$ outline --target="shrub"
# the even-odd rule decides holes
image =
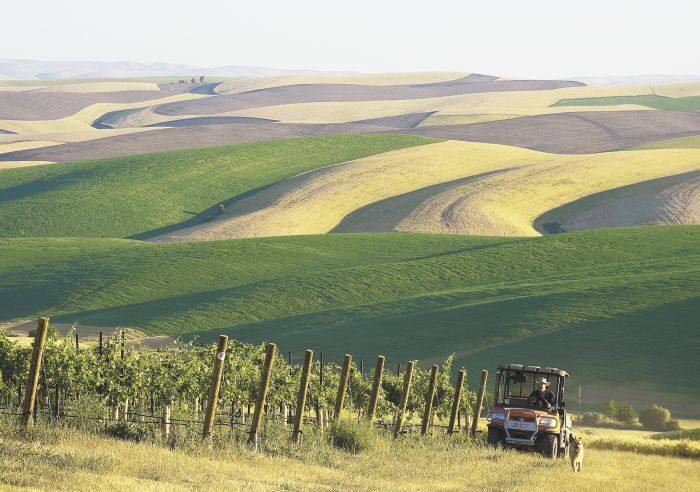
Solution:
[[[658,431],[667,431],[680,429],[678,422],[671,419],[671,411],[657,404],[653,404],[640,412],[639,419],[642,424],[646,429]]]
[[[331,443],[336,447],[350,452],[357,453],[373,449],[377,446],[379,438],[375,430],[369,423],[363,422],[354,422],[341,420],[333,425],[330,429],[330,435]]]
[[[47,338],[51,339],[55,339],[59,338],[60,334],[58,330],[53,325],[49,324],[47,332]],[[30,330],[29,329],[28,336],[31,337],[36,337],[37,329],[35,328]]]
[[[583,425],[590,425],[595,426],[603,424],[605,422],[605,418],[603,414],[596,412],[588,412],[583,414],[580,418],[579,422]]]
[[[636,423],[638,419],[638,414],[631,405],[621,405],[617,410],[617,419],[625,424],[632,425]]]
[[[608,417],[612,419],[618,419],[618,414],[619,410],[617,404],[614,400],[610,400],[603,406],[603,413]]]
[[[140,426],[134,423],[121,421],[108,425],[104,431],[106,435],[118,439],[139,442],[144,441],[148,435],[148,431],[145,426]]]

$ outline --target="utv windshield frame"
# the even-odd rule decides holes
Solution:
[[[569,374],[564,371],[554,368],[543,368],[536,366],[527,366],[516,364],[508,364],[498,367],[496,374],[496,387],[494,397],[494,406],[529,408],[528,398],[535,389],[538,380],[545,378],[552,384],[548,387],[555,394],[555,407],[559,409],[565,406],[564,393],[565,379]]]

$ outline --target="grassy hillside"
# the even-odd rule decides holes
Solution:
[[[213,215],[218,202],[232,202],[248,192],[263,187],[305,171],[366,156],[436,141],[428,138],[399,135],[349,135],[330,137],[317,137],[160,153],[7,170],[2,172],[0,183],[0,237],[64,236],[128,237],[180,223],[195,224]]]
[[[570,99],[563,99],[554,104],[553,107],[566,106],[611,106],[629,104],[633,104],[645,106],[655,109],[673,111],[700,111],[700,96],[677,97],[677,98],[653,95],[636,95],[634,96],[619,96],[592,98]]]
[[[210,340],[221,332],[243,341],[275,340],[286,352],[312,347],[336,358],[348,351],[366,362],[381,352],[393,363],[416,357],[426,363],[456,351],[457,361],[473,371],[507,361],[521,361],[568,368],[576,380],[609,397],[611,390],[651,391],[645,398],[677,391],[676,401],[690,401],[700,394],[677,377],[679,367],[691,372],[699,370],[696,356],[700,343],[694,323],[700,314],[700,226],[617,229],[523,239],[395,234],[315,236],[178,244],[151,244],[125,240],[89,239],[0,239],[0,311],[6,319],[48,314],[60,321],[102,326],[133,325],[151,334],[200,335]]]

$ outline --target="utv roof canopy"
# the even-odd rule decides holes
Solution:
[[[568,377],[569,375],[566,371],[555,368],[550,368],[548,367],[542,368],[538,366],[529,366],[518,364],[514,364],[503,364],[497,368],[498,370],[507,371],[521,371],[530,373],[534,373],[550,375],[555,375],[559,376]]]

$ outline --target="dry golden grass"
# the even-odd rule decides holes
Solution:
[[[131,109],[172,102],[213,96],[185,93],[132,103],[97,103],[89,106],[67,117],[53,120],[36,120],[32,121],[14,120],[0,120],[0,128],[17,133],[38,133],[67,132],[92,129],[91,124],[99,117],[106,113],[126,109]]]
[[[55,162],[51,161],[2,161],[0,155],[0,170],[13,169],[18,168],[35,166],[39,165],[52,164]]]
[[[220,219],[159,237],[158,240],[173,241],[327,233],[339,224],[344,217],[363,206],[434,185],[494,171],[501,172],[439,192],[403,211],[405,218],[396,225],[381,211],[366,219],[372,230],[395,230],[421,232],[487,235],[527,236],[540,235],[533,227],[534,220],[544,212],[590,194],[652,179],[700,169],[700,149],[613,152],[587,155],[568,155],[550,154],[514,147],[480,143],[447,141],[377,155],[303,174],[270,187],[235,204]]]
[[[180,449],[172,450],[156,445],[130,443],[69,430],[49,430],[35,429],[26,435],[0,437],[0,484],[7,490],[30,488],[45,490],[356,490],[574,490],[665,490],[684,491],[695,490],[700,476],[700,468],[696,460],[592,449],[587,449],[582,473],[574,473],[566,460],[552,462],[532,453],[493,450],[466,443],[459,438],[451,444],[446,440],[384,439],[381,447],[355,455],[309,441],[299,450],[281,446],[276,456],[233,447],[210,449],[196,442],[178,444]]]
[[[696,96],[700,95],[700,82],[693,82],[691,83],[686,83],[657,86],[652,87],[653,91],[656,95],[671,97],[681,97]]]
[[[215,91],[221,94],[232,94],[274,87],[301,84],[343,84],[376,85],[427,84],[454,80],[465,77],[469,73],[455,72],[400,72],[395,73],[360,74],[356,75],[292,75],[272,77],[248,78],[242,78],[225,82],[218,86]]]
[[[534,162],[547,154],[513,147],[452,141],[447,141],[389,152],[303,174],[270,187],[233,205],[221,219],[172,233],[158,240],[190,240],[326,233],[337,225],[347,214],[367,204],[424,187],[519,164],[526,158]]]
[[[87,129],[71,131],[41,133],[39,134],[0,134],[0,146],[9,144],[34,141],[49,141],[63,143],[79,142],[138,132],[158,130],[155,128],[136,128],[114,129],[96,129],[91,127]]]
[[[10,152],[40,148],[54,145],[58,145],[64,143],[60,141],[42,140],[27,140],[11,143],[0,143],[0,160],[2,160],[2,154]]]
[[[443,192],[424,202],[398,225],[397,230],[411,231],[516,236],[530,236],[539,234],[533,227],[534,220],[543,213],[549,210],[594,193],[657,178],[700,169],[700,151],[693,149],[683,150],[634,151],[572,156],[551,156],[538,162]]]

